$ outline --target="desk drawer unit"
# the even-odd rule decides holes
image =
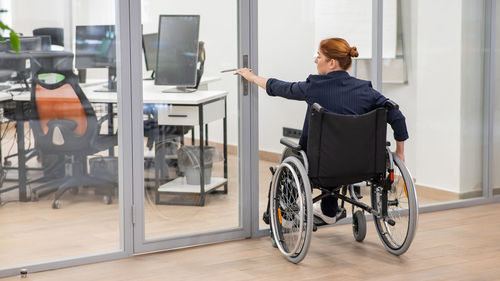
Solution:
[[[199,105],[157,105],[158,111],[158,125],[199,125]],[[217,101],[205,104],[203,104],[203,121],[205,124],[225,117],[225,101],[226,100],[222,99]]]

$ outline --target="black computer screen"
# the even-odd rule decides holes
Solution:
[[[43,50],[43,38],[39,37],[19,37],[19,44],[20,42],[19,49],[21,51],[39,51]],[[6,40],[2,42],[0,42],[0,52],[7,51],[13,51],[12,46],[11,48],[10,40]]]
[[[75,59],[75,65],[77,69],[92,68],[116,67],[116,46],[115,25],[95,25],[93,26],[76,26],[75,39],[76,46]]]
[[[41,50],[44,51],[50,51],[51,49],[51,37],[48,35],[36,35],[33,37],[37,37],[41,38]]]
[[[158,36],[159,36],[158,44],[157,67],[156,72],[155,85],[174,85],[184,87],[192,87],[196,86],[197,74],[198,47],[200,15],[160,15]]]
[[[156,71],[157,56],[158,40],[158,36],[157,32],[152,34],[143,34],[142,36],[143,44],[143,48],[145,57],[146,69]]]

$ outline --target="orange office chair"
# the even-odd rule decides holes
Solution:
[[[79,186],[100,186],[104,184],[108,190],[105,196],[105,203],[111,203],[112,187],[116,186],[116,182],[110,182],[110,177],[102,178],[89,175],[87,167],[87,157],[101,151],[112,148],[117,144],[116,135],[99,135],[100,129],[103,122],[109,119],[107,115],[98,121],[93,108],[78,84],[78,78],[72,71],[49,71],[39,70],[33,77],[31,92],[31,106],[33,114],[30,124],[34,134],[36,148],[40,151],[41,155],[57,155],[64,160],[65,168],[64,177],[58,177],[32,189],[32,199],[36,201],[40,195],[56,191],[52,207],[56,209],[60,208],[61,204],[59,200],[65,191],[69,189],[77,190]]]

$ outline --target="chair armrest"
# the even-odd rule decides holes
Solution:
[[[299,151],[302,149],[300,145],[286,138],[281,138],[280,141],[280,143],[294,150]]]
[[[108,114],[106,114],[106,115],[102,117],[98,120],[98,124],[99,128],[100,128],[104,121],[108,120],[110,119],[110,115]]]

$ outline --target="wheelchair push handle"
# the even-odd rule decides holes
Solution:
[[[317,103],[314,103],[312,106],[312,110],[319,113],[322,112],[326,112],[326,111],[322,106]]]
[[[388,110],[390,110],[395,109],[395,110],[399,109],[399,105],[397,104],[393,101],[389,99],[387,99],[384,104],[384,107]]]

